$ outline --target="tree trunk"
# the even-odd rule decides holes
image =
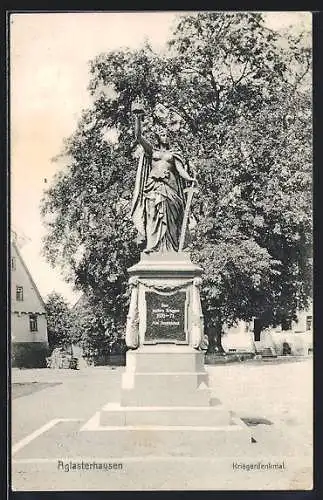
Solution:
[[[216,352],[216,342],[215,333],[215,329],[211,327],[209,327],[206,333],[207,333],[209,345],[208,346],[208,351],[209,353],[213,353]]]
[[[292,326],[292,320],[288,317],[283,317],[281,321],[281,326],[283,331],[291,330]]]
[[[222,353],[224,353],[225,352],[222,345],[222,327],[221,327],[217,330],[216,335],[216,344],[217,352]]]
[[[207,329],[207,334],[209,342],[208,352],[213,353],[224,353],[224,350],[222,344],[222,323],[218,322],[217,321],[217,325],[211,326]]]

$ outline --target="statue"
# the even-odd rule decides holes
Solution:
[[[188,167],[180,154],[170,150],[168,136],[164,133],[157,134],[158,145],[156,149],[142,134],[142,119],[145,112],[139,98],[132,105],[132,111],[135,117],[135,139],[144,149],[139,161],[133,198],[131,215],[135,226],[138,232],[138,243],[146,245],[144,253],[176,251],[182,250],[186,229],[189,207],[193,192],[187,193],[187,184],[192,182],[191,189],[196,183],[196,179],[189,174]]]

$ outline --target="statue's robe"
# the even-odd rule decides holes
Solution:
[[[135,226],[138,232],[138,242],[146,242],[146,251],[178,251],[180,237],[186,201],[186,194],[184,190],[186,186],[186,182],[179,174],[175,165],[169,164],[169,168],[161,168],[157,165],[152,168],[152,157],[144,153],[139,160],[134,191],[131,215]],[[187,172],[188,168],[181,155],[175,152],[170,152],[175,160],[180,162]]]

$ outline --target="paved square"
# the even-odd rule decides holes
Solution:
[[[120,435],[107,432],[82,431],[82,427],[106,404],[118,401],[120,394],[120,381],[123,368],[89,368],[81,371],[61,370],[12,370],[13,393],[17,388],[16,383],[27,385],[38,381],[42,390],[29,391],[12,401],[12,486],[14,490],[81,490],[208,489],[310,489],[312,485],[312,358],[281,361],[238,363],[228,365],[208,366],[212,386],[223,403],[249,424],[254,442],[239,452],[220,454],[215,450],[214,456],[203,457],[197,446],[196,456],[185,456],[185,434],[177,436],[176,446],[171,453],[163,453],[163,439],[172,441],[171,435],[161,437],[158,453],[151,446],[149,432],[142,431],[140,454],[128,434],[123,436],[125,446],[121,446]],[[118,468],[113,468],[113,464],[123,464]],[[120,454],[121,449],[128,450]]]

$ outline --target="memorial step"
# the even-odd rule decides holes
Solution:
[[[96,423],[93,418],[80,429],[87,441],[91,442],[95,439],[99,439],[101,443],[105,443],[107,450],[117,448],[119,456],[156,456],[160,457],[167,456],[191,456],[212,457],[220,455],[233,457],[237,453],[248,450],[251,443],[251,432],[240,419],[233,420],[231,425],[211,426],[180,426],[151,425],[115,426],[100,426],[100,414],[98,414]]]
[[[112,404],[110,403],[103,408],[100,413],[100,426],[131,426],[135,425],[180,426],[226,426],[232,424],[233,420],[233,415],[223,405],[203,407],[176,406],[170,407],[124,407],[119,404]]]
[[[127,351],[126,357],[127,371],[135,371],[138,373],[161,372],[201,372],[205,371],[204,364],[204,353],[199,351],[194,350],[190,347],[186,346],[156,345],[150,346],[146,345],[135,351]]]
[[[130,372],[126,371],[122,376],[122,389],[130,389],[134,388],[145,391],[156,391],[171,390],[175,392],[177,391],[186,390],[190,391],[194,390],[198,390],[201,385],[208,387],[208,372],[183,372],[179,373],[169,372],[148,372],[144,373]]]
[[[145,390],[141,388],[136,387],[133,389],[123,389],[121,392],[121,406],[150,406],[154,407],[167,406],[205,406],[207,407],[211,405],[211,391],[205,386],[195,389],[189,390],[184,386],[180,386],[174,390],[171,385],[167,387],[166,383],[163,388],[159,387],[158,390],[153,388]]]

